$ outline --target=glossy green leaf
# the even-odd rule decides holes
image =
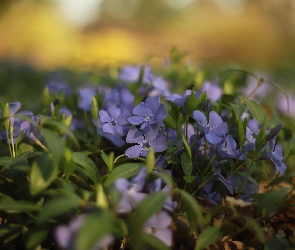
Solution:
[[[138,163],[128,163],[120,165],[113,169],[113,171],[109,174],[104,183],[105,186],[111,185],[117,179],[122,177],[124,178],[128,178],[136,175],[142,165]]]
[[[44,129],[43,127],[42,132],[42,134],[46,142],[48,148],[52,154],[52,158],[55,164],[58,165],[64,155],[65,149],[65,144],[64,140],[62,140],[60,136],[48,129]]]
[[[73,152],[72,155],[72,161],[78,165],[83,173],[96,184],[99,182],[99,172],[97,167],[93,161],[87,156],[81,152]]]
[[[58,166],[54,163],[51,157],[46,153],[43,154],[38,156],[37,157],[32,166],[32,167],[30,175],[30,190],[32,195],[35,195],[46,189],[57,176],[59,172]]]
[[[210,226],[202,231],[198,236],[197,241],[195,248],[195,250],[200,250],[204,249],[212,244],[218,239],[220,232],[220,227],[216,226]]]
[[[181,154],[181,163],[183,171],[185,175],[186,176],[190,176],[192,172],[193,168],[192,163],[192,161],[189,156],[187,152],[186,151]]]
[[[18,200],[20,201],[9,200],[5,199],[1,199],[0,202],[0,210],[3,210],[7,212],[7,213],[11,213],[30,212],[37,212],[41,210],[43,208],[32,202],[24,201]]]
[[[114,152],[111,152],[108,156],[102,149],[101,151],[101,156],[108,168],[108,171],[111,172],[114,166]]]
[[[152,147],[150,147],[148,151],[148,153],[146,159],[147,172],[150,173],[154,170],[155,166],[155,156],[154,151]]]
[[[108,235],[112,235],[115,230],[115,220],[114,216],[110,211],[106,210],[101,210],[101,211],[89,214],[86,218],[85,221],[81,227],[78,231],[76,238],[76,246],[78,250],[82,250],[93,249],[96,244],[98,244],[103,237]]]
[[[149,194],[139,203],[139,204],[136,208],[137,215],[135,216],[137,217],[136,219],[143,223],[146,221],[153,215],[159,211],[160,211],[163,205],[168,194],[167,192],[157,192]]]
[[[194,90],[194,88],[191,93],[186,100],[184,104],[184,109],[186,113],[187,116],[190,116],[193,112],[194,110],[195,112],[197,104],[196,101],[197,101],[196,98],[196,94]]]
[[[262,123],[264,118],[266,114],[265,111],[260,104],[256,103],[255,101],[244,99],[246,105],[253,117],[257,119],[259,123]]]
[[[230,103],[230,105],[237,119],[240,119],[242,115],[245,111],[247,107],[244,105],[240,104],[236,104]]]
[[[169,128],[173,128],[172,129],[176,130],[176,124],[175,120],[170,116],[168,114],[164,120],[164,124]]]
[[[81,206],[84,205],[84,202],[80,197],[73,193],[71,195],[70,193],[67,195],[61,196],[53,199],[46,203],[40,213],[38,219],[39,222],[43,222],[47,220],[66,213],[73,209],[76,209]]]
[[[194,197],[182,189],[177,188],[175,189],[174,189],[176,193],[180,194],[182,201],[187,217],[187,218],[190,223],[190,230],[192,233],[195,229],[196,230],[197,225],[201,228],[205,227],[204,226],[204,219],[200,205],[198,203]]]
[[[102,184],[99,183],[97,186],[96,191],[96,204],[100,207],[104,208],[108,208],[109,207],[108,200],[103,187]]]

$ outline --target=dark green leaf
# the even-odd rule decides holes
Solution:
[[[73,152],[72,154],[72,158],[73,162],[77,164],[80,168],[82,172],[96,184],[99,182],[99,172],[97,167],[93,161],[87,156],[81,152]]]
[[[211,226],[202,231],[200,235],[198,235],[197,242],[195,249],[196,250],[200,250],[204,249],[208,246],[209,246],[216,241],[215,240],[219,237],[220,229],[220,227],[216,226]]]
[[[190,176],[192,172],[193,169],[192,162],[187,152],[186,151],[181,154],[181,163],[183,171],[185,175],[186,176]]]
[[[247,106],[249,110],[253,117],[257,119],[259,123],[262,123],[264,118],[266,114],[265,111],[260,104],[256,103],[255,101],[244,99],[245,103]]]
[[[85,221],[79,230],[76,237],[76,245],[77,249],[85,250],[90,249],[94,249],[94,246],[99,243],[99,242],[103,237],[108,235],[112,235],[115,230],[115,220],[114,216],[110,211],[106,210],[101,210],[101,211],[94,213],[90,214],[87,216]]]
[[[37,157],[32,166],[32,169],[30,175],[30,185],[31,195],[35,195],[39,193],[49,186],[51,183],[57,176],[59,172],[58,167],[57,165],[53,163],[53,161],[50,156],[46,153],[43,154],[38,156]]]
[[[40,213],[38,218],[39,222],[43,222],[47,220],[63,214],[68,212],[72,209],[76,209],[84,204],[84,202],[80,197],[73,193],[70,193],[66,196],[62,196],[54,199],[46,203]]]
[[[197,104],[196,101],[196,94],[194,90],[194,88],[191,93],[186,100],[184,104],[184,109],[186,113],[187,116],[190,116],[193,112],[194,110],[195,112]]]
[[[143,242],[144,242],[153,249],[169,250],[170,249],[167,245],[157,238],[152,235],[147,234],[143,234],[142,237]]]
[[[0,211],[1,209],[9,213],[13,213],[28,212],[36,212],[40,211],[42,207],[39,206],[32,202],[24,201],[19,200],[19,201],[8,200],[6,199],[1,199],[0,202]]]
[[[176,130],[176,123],[174,119],[170,116],[168,114],[164,120],[164,124],[169,128],[171,128],[175,130]]]
[[[136,208],[137,213],[136,218],[138,220],[142,223],[146,222],[150,217],[159,211],[162,207],[168,194],[167,192],[156,192],[148,195],[142,200]]]
[[[237,119],[240,119],[242,115],[245,111],[247,107],[244,105],[240,104],[236,104],[230,103],[230,105]]]
[[[197,202],[195,198],[185,191],[181,189],[176,188],[175,191],[181,195],[182,200],[184,208],[186,212],[188,221],[190,222],[190,230],[191,232],[195,230],[197,225],[201,228],[205,227],[204,226],[204,219],[201,208]]]
[[[118,166],[115,168],[113,170],[106,179],[104,183],[105,186],[111,185],[115,180],[122,177],[124,178],[128,178],[133,176],[136,175],[142,165],[138,163],[127,163]]]
[[[270,239],[266,242],[266,243],[264,247],[264,250],[286,250],[290,249],[289,246],[288,241],[284,239],[280,238],[272,238]]]

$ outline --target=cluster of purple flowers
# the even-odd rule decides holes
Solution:
[[[175,174],[191,164],[192,170],[181,174],[195,177],[193,179],[198,187],[198,195],[205,197],[214,204],[220,203],[224,194],[233,196],[239,193],[239,198],[246,200],[251,200],[253,194],[258,193],[258,186],[246,178],[247,174],[245,169],[228,169],[228,162],[243,162],[251,164],[256,160],[271,160],[281,175],[287,170],[282,157],[282,146],[275,143],[275,136],[266,140],[261,148],[257,149],[258,140],[262,125],[255,119],[248,120],[245,129],[245,139],[241,144],[230,131],[226,116],[221,117],[217,112],[213,110],[211,102],[218,102],[222,95],[221,88],[216,84],[206,82],[200,91],[186,90],[183,95],[170,93],[167,82],[163,79],[153,75],[150,67],[136,66],[127,66],[122,69],[119,75],[120,84],[112,89],[102,86],[89,86],[80,88],[76,93],[65,84],[49,83],[47,87],[50,94],[64,93],[67,98],[75,95],[79,97],[78,107],[79,112],[72,111],[65,105],[58,108],[58,116],[71,117],[69,127],[73,132],[80,129],[86,129],[85,121],[77,114],[83,112],[89,116],[94,109],[93,102],[97,96],[103,96],[101,103],[97,103],[98,109],[92,118],[92,124],[95,128],[98,135],[109,141],[120,150],[124,149],[125,157],[134,159],[147,157],[150,147],[158,157],[156,167],[176,178]],[[142,168],[132,180],[118,178],[114,184],[121,198],[117,206],[117,214],[132,213],[140,202],[151,192],[165,192],[169,193],[161,211],[153,216],[145,223],[143,231],[153,235],[168,246],[172,246],[172,232],[169,226],[172,220],[171,214],[178,204],[173,201],[170,188],[160,179],[147,182],[146,168]],[[21,106],[20,102],[9,103],[9,125],[14,133],[8,134],[7,130],[0,131],[0,138],[14,144],[21,134],[34,141],[38,140],[36,134],[37,128],[27,120],[17,117],[17,114],[28,117],[38,125],[38,117],[31,112],[26,111],[18,112]],[[79,217],[66,226],[62,226],[57,229],[56,236],[60,246],[65,249],[70,249],[74,241],[75,234],[83,221],[83,217]],[[113,240],[112,236],[107,236],[102,241],[97,243],[97,249],[111,244]],[[136,94],[142,97],[139,101],[131,90],[136,84],[141,86]],[[210,178],[204,174],[208,170],[205,165],[213,159],[210,165]],[[55,114],[55,105],[51,102],[51,116]],[[207,92],[207,99],[202,100],[202,92]],[[245,183],[239,190],[237,183]],[[254,159],[249,153],[256,151]],[[220,193],[220,186],[224,187],[224,191]],[[175,157],[183,159],[177,161]]]

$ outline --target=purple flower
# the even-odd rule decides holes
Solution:
[[[58,246],[63,249],[68,250],[75,250],[76,248],[76,241],[75,243],[77,233],[78,231],[85,221],[86,217],[85,215],[80,215],[72,220],[67,226],[58,226],[55,231],[55,236]],[[113,236],[109,235],[105,235],[96,243],[93,249],[100,250],[102,250],[108,247],[112,244],[114,240]]]
[[[52,81],[47,84],[47,87],[50,94],[57,94],[61,92],[62,92],[67,96],[71,95],[72,91],[70,87],[66,84],[62,82],[61,82]]]
[[[119,74],[119,79],[125,82],[130,83],[136,83],[139,79],[142,66],[140,65],[138,66],[125,66],[121,71]],[[153,76],[150,67],[145,66],[144,68],[143,83],[150,83]]]
[[[160,95],[158,94],[165,96],[163,97],[168,97],[170,94],[168,87],[168,84],[163,78],[159,77],[154,77],[152,80],[151,85],[152,83],[152,89],[149,94],[149,96],[155,96]]]
[[[240,193],[240,197],[239,198],[247,202],[250,202],[254,199],[251,197],[259,191],[259,186],[256,184],[247,180],[245,185],[241,191]],[[229,176],[228,179],[230,183],[234,189],[234,194],[237,194],[238,192],[238,187],[239,183],[244,183],[245,177],[237,174],[233,174]]]
[[[107,108],[111,106],[115,106],[121,109],[122,113],[127,113],[130,117],[132,114],[132,110],[134,107],[134,100],[135,98],[133,94],[123,85],[119,85],[119,86],[113,89],[105,95],[104,102],[102,108],[102,109],[106,110]]]
[[[215,102],[219,100],[222,94],[222,91],[219,85],[218,84],[214,84],[209,82],[205,82],[202,87],[201,91],[204,92],[205,90],[207,97],[211,99],[211,101]]]
[[[160,97],[156,96],[157,97],[149,97],[144,101],[146,102],[142,102],[135,107],[132,112],[136,116],[129,117],[128,120],[132,125],[137,125],[142,124],[140,128],[142,129],[149,125],[157,123],[158,125],[163,126],[164,126],[163,120],[164,120],[167,115],[164,105],[160,103]]]
[[[78,105],[80,109],[87,111],[91,111],[92,98],[98,93],[102,94],[106,94],[105,93],[107,89],[104,87],[99,86],[101,87],[87,86],[89,87],[83,87],[78,90],[78,92],[80,100]]]
[[[206,119],[205,115],[198,110],[197,110],[193,112],[193,117],[197,122],[201,129],[205,134],[205,137],[207,141],[213,144],[217,144],[221,142],[223,138],[223,137],[228,131],[228,127],[226,123],[222,121],[221,117],[214,111],[209,112],[209,123],[207,123],[207,119]]]
[[[153,125],[148,125],[148,126],[141,130],[135,129],[137,128],[131,129],[130,129],[127,135],[126,140],[127,143],[137,143],[138,145],[133,146],[129,148],[124,152],[127,157],[134,158],[141,156],[145,157],[147,154],[148,150],[151,146],[153,148],[155,153],[158,152],[163,152],[167,147],[167,141],[165,135],[161,134],[159,134],[159,128],[157,124],[151,124]]]
[[[162,211],[152,216],[145,224],[143,229],[145,233],[150,234],[157,238],[163,242],[168,246],[172,246],[172,231],[169,227],[172,222],[172,218],[171,217],[167,212]]]
[[[280,174],[284,174],[284,171],[285,173],[287,167],[286,166],[282,161],[283,160],[282,153],[282,148],[281,144],[277,144],[274,148],[274,146],[271,146],[271,148],[270,152],[266,153],[263,157],[263,158],[271,160],[273,162]]]
[[[35,125],[26,120],[22,119],[21,115],[22,116],[25,116],[32,120],[33,122],[37,123],[39,122],[39,118],[31,112],[29,111],[25,111],[17,112],[20,108],[22,103],[18,102],[11,102],[13,103],[9,103],[9,113],[10,127],[13,128],[13,138],[10,138],[10,133],[9,136],[10,140],[7,142],[12,143],[12,139],[13,139],[13,143],[16,143],[17,138],[23,133],[25,138],[29,138],[34,141],[38,141],[38,140],[35,134],[36,133],[36,129]],[[1,131],[1,135],[2,139],[6,139],[6,131]],[[1,117],[2,117],[2,112],[0,113]]]
[[[147,194],[142,192],[143,188],[145,184],[146,174],[146,169],[142,168],[134,178],[130,181],[124,178],[118,178],[115,182],[115,188],[119,191],[121,195],[121,199],[118,205],[117,210],[118,213],[127,213],[131,211],[145,198]]]
[[[225,158],[231,158],[243,160],[246,160],[246,155],[241,153],[237,148],[237,145],[235,141],[231,135],[227,135],[226,138],[223,143],[221,143],[218,147],[220,151],[221,156]]]
[[[108,108],[108,111],[102,110],[99,111],[100,121],[104,124],[102,125],[103,129],[103,132],[112,134],[116,134],[121,136],[126,135],[128,128],[127,115],[121,112],[121,109],[117,107],[113,106],[112,106]]]
[[[286,97],[284,95],[280,94],[279,94],[277,98],[277,106],[280,111],[286,115],[288,115],[294,118],[295,118],[295,96],[290,94],[288,96],[289,104],[287,101]],[[288,107],[288,103],[289,105],[289,110]]]
[[[180,107],[184,107],[185,102],[189,96],[190,95],[191,95],[192,90],[186,90],[182,96],[181,96],[178,94],[172,94],[168,96],[165,100],[172,101],[178,106]],[[200,95],[200,93],[199,92],[195,92],[196,96],[196,99],[198,99]]]

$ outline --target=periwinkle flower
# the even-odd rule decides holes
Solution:
[[[99,93],[104,95],[107,91],[107,90],[105,87],[101,86],[97,87],[91,86],[86,86],[88,87],[83,87],[78,90],[79,98],[80,98],[79,103],[78,105],[80,109],[87,111],[91,111],[91,107],[92,101],[93,96],[94,96]]]
[[[38,140],[35,134],[36,133],[36,129],[35,125],[25,119],[21,118],[23,117],[21,116],[26,117],[36,123],[40,122],[39,121],[39,118],[31,112],[29,111],[24,111],[18,112],[18,111],[21,107],[21,103],[19,102],[11,102],[13,103],[9,103],[9,125],[12,130],[13,128],[13,138],[11,138],[9,133],[9,143],[16,143],[17,138],[23,133],[24,137],[30,139],[34,141],[38,141]],[[6,139],[6,131],[2,131],[1,134],[2,139]],[[2,111],[1,113],[1,118],[2,116]]]
[[[62,249],[69,250],[73,250],[77,249],[76,246],[76,238],[78,231],[81,227],[85,221],[86,217],[86,215],[79,215],[79,216],[75,218],[66,226],[58,226],[55,231],[55,238],[59,247]],[[105,235],[98,241],[92,249],[95,250],[102,250],[108,247],[112,244],[114,240],[113,236],[109,235]]]
[[[171,217],[168,213],[164,211],[160,211],[160,212],[152,216],[145,224],[143,229],[145,233],[150,234],[162,241],[162,242],[168,246],[172,246],[172,231],[169,227],[172,222],[172,218]]]
[[[100,121],[102,122],[103,132],[112,134],[116,134],[122,136],[127,134],[128,128],[127,115],[123,113],[122,112],[120,108],[114,106],[110,106],[107,111],[103,110],[100,110],[99,113]]]
[[[135,158],[141,156],[145,157],[147,154],[150,147],[152,147],[153,148],[155,153],[158,152],[163,152],[167,147],[167,141],[165,135],[159,133],[159,128],[157,124],[151,124],[141,130],[135,129],[137,128],[131,129],[130,129],[127,135],[126,140],[127,143],[134,143],[139,144],[129,148],[125,151],[125,155],[130,158]]]
[[[231,158],[243,160],[246,160],[246,156],[245,154],[240,152],[237,148],[237,145],[235,141],[232,136],[233,135],[227,135],[224,141],[218,147],[220,151],[221,156],[225,158]]]
[[[113,89],[105,95],[104,102],[102,108],[102,109],[106,109],[111,106],[115,106],[121,109],[123,113],[128,114],[130,117],[132,114],[132,110],[134,106],[134,100],[135,98],[133,94],[127,89],[123,85],[119,85],[119,86]]]
[[[239,198],[243,200],[244,201],[249,202],[253,201],[253,197],[252,196],[257,193],[258,193],[259,189],[259,186],[256,184],[248,180],[245,183],[245,177],[240,175],[234,174],[233,174],[228,177],[228,180],[230,184],[231,184],[234,190],[234,193],[232,194],[237,194],[239,190],[238,189],[238,183],[244,183],[246,184],[242,187],[240,187],[244,189],[240,190],[240,194]]]
[[[204,91],[206,92],[206,96],[211,99],[211,101],[215,102],[219,100],[222,95],[222,91],[219,85],[218,84],[214,84],[207,81],[202,85],[201,91],[204,92]]]
[[[140,66],[126,66],[122,68],[119,74],[119,79],[123,81],[124,82],[131,83],[135,83],[139,80],[140,74],[142,67],[144,67],[143,82],[144,83],[150,83],[153,76],[151,70],[151,68],[147,66],[143,66],[139,65]]]
[[[263,157],[264,159],[268,159],[272,161],[276,167],[280,174],[284,174],[284,171],[285,173],[287,167],[286,166],[282,161],[283,160],[282,153],[282,148],[281,144],[277,144],[276,146],[271,146],[270,152],[266,153]]]
[[[165,97],[168,97],[170,94],[168,87],[168,84],[163,78],[159,77],[154,77],[151,82],[152,88],[149,94],[149,96],[156,96],[160,94],[161,95]]]
[[[187,99],[191,94],[192,90],[185,90],[184,94],[182,96],[178,94],[172,94],[165,98],[165,100],[172,101],[178,106],[180,107],[184,107],[185,102]],[[199,98],[200,94],[199,92],[195,92],[196,98],[197,99]]]
[[[47,87],[50,94],[57,94],[61,92],[62,92],[67,96],[71,95],[72,91],[70,87],[65,83],[63,82],[52,81],[47,84]]]
[[[288,101],[287,99],[283,94],[279,94],[276,100],[279,111],[288,116],[295,118],[295,96],[290,94],[288,96]]]
[[[209,122],[207,122],[207,120],[204,114],[198,110],[197,110],[193,112],[193,117],[197,122],[201,129],[205,135],[206,140],[212,144],[216,144],[220,143],[223,139],[223,137],[227,134],[228,130],[228,127],[225,121],[224,123],[221,118],[215,111],[211,111],[209,114]]]
[[[117,210],[118,213],[127,213],[131,211],[145,198],[147,194],[142,192],[143,189],[145,184],[146,176],[146,169],[142,168],[134,178],[130,181],[124,178],[118,178],[115,182],[115,187],[117,190],[121,195],[121,199],[118,205]]]
[[[129,117],[127,120],[133,125],[137,125],[141,124],[141,129],[145,128],[147,126],[155,123],[159,125],[164,127],[164,125],[163,121],[167,115],[167,113],[164,106],[160,101],[160,97],[156,96],[154,97],[148,97],[145,101],[140,103],[134,108],[132,112],[133,112],[134,116]]]

